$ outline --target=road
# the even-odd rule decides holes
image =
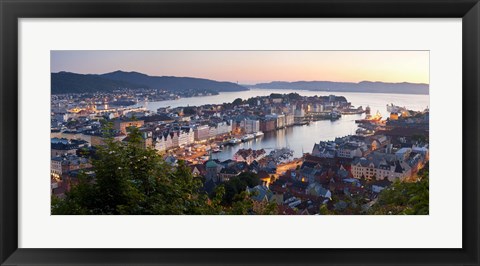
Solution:
[[[299,159],[295,159],[287,163],[280,164],[277,166],[277,170],[275,176],[275,178],[277,178],[281,175],[288,170],[292,169],[296,169],[297,167],[301,166],[302,162],[302,160],[300,157]]]

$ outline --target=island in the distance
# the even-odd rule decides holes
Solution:
[[[266,83],[262,83],[251,85],[241,85],[233,82],[217,81],[203,78],[185,77],[163,76],[152,76],[137,72],[127,72],[118,70],[113,72],[102,74],[82,74],[66,72],[51,73],[51,94],[79,93],[110,92],[116,90],[123,89],[136,90],[140,89],[161,90],[174,93],[184,97],[189,97],[209,95],[215,95],[221,92],[225,92],[244,91],[250,88],[263,89],[278,89],[301,90],[347,92],[378,93],[417,94],[429,95],[429,85],[422,83],[410,83],[406,82],[396,83],[364,81],[356,83],[352,82],[312,81],[297,81],[293,82],[277,81]]]
[[[181,92],[186,93],[190,92],[194,94],[196,93],[217,94],[221,92],[244,91],[248,89],[243,86],[230,82],[221,82],[207,79],[187,77],[159,76],[151,76],[137,72],[127,72],[118,70],[114,72],[102,74],[81,74],[66,72],[51,73],[51,90],[52,94],[78,93],[109,92],[120,89],[147,89],[171,91],[176,93]]]
[[[429,95],[429,85],[424,83],[411,83],[405,82],[397,83],[362,81],[357,83],[351,82],[314,81],[298,81],[292,82],[275,81],[267,83],[262,83],[249,86],[250,87],[258,89],[278,89],[299,90],[322,91],[349,92],[376,93],[385,93],[408,94],[416,94]]]

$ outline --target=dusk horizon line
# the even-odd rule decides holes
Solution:
[[[284,82],[288,83],[305,82],[325,82],[342,83],[346,83],[359,84],[363,82],[381,83],[392,84],[399,84],[406,83],[420,85],[429,85],[429,83],[420,82],[400,81],[393,82],[389,81],[371,80],[364,80],[353,82],[355,81],[345,81],[323,80],[295,80],[291,81],[283,80],[275,80],[265,81],[253,83],[245,83],[238,81],[219,80],[211,78],[190,76],[161,75],[162,76],[156,75],[148,74],[134,70],[130,71],[118,69],[113,71],[101,73],[83,73],[68,71],[64,70],[55,72],[51,72],[51,74],[68,73],[84,75],[103,75],[111,73],[119,72],[130,73],[136,73],[144,75],[151,77],[165,77],[186,78],[203,79],[207,80],[211,80],[219,82],[226,82],[235,83],[241,85],[255,85],[265,83]]]

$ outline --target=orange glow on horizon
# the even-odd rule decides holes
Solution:
[[[120,70],[141,72],[149,75],[162,76],[197,77],[223,81],[238,82],[242,84],[251,84],[275,81],[325,81],[348,82],[373,81],[394,82],[429,83],[429,51],[423,51],[52,51],[51,62],[51,72],[67,71],[84,74],[89,73],[100,74]]]

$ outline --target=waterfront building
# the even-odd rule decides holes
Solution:
[[[275,129],[285,128],[285,115],[281,114],[270,114],[265,116],[266,119],[270,119],[275,121]]]
[[[285,117],[285,125],[286,127],[293,126],[295,121],[294,119],[294,115],[292,114],[286,114]]]
[[[174,131],[173,133],[172,140],[174,149],[175,148],[179,147],[184,148],[182,147],[188,146],[194,143],[194,135],[193,131],[189,131],[179,130],[178,131]]]
[[[324,111],[324,106],[321,104],[315,104],[313,105],[313,109],[312,111],[316,113],[319,113]]]
[[[301,106],[297,106],[294,113],[294,119],[296,123],[299,123],[303,121],[305,116],[305,112],[303,108],[303,105],[299,105]]]
[[[232,130],[232,120],[228,121],[224,121],[217,123],[216,128],[216,135],[220,135],[229,134]]]
[[[210,135],[210,127],[207,125],[198,125],[194,130],[194,140],[197,141],[203,141],[208,140],[208,139]]]
[[[248,134],[249,134],[260,131],[260,122],[259,120],[249,119],[244,119],[246,120],[241,121],[241,128],[243,128],[244,132]]]
[[[178,148],[179,146],[180,141],[179,140],[179,135],[177,130],[177,132],[173,131],[174,132],[170,132],[170,133],[172,140],[172,148]]]
[[[209,138],[215,138],[217,135],[217,127],[213,126],[212,126],[210,127],[209,128]]]
[[[167,150],[167,138],[163,136],[159,136],[154,139],[154,149],[160,152],[163,152]],[[171,139],[170,138],[170,143],[171,143]],[[171,147],[172,144],[170,144]]]
[[[265,118],[260,120],[260,131],[265,132],[269,132],[275,130],[276,126],[276,120],[272,119]]]
[[[284,128],[286,126],[285,119],[285,115],[283,114],[278,114],[277,117],[277,128]]]

